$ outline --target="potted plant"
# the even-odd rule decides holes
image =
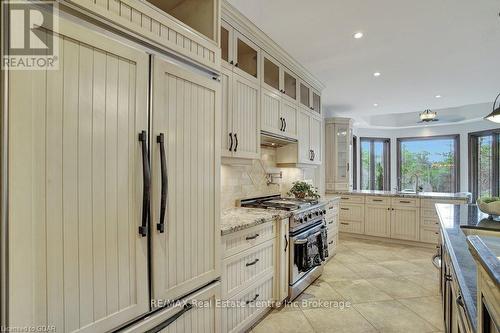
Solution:
[[[320,196],[317,192],[317,188],[306,182],[302,181],[298,181],[294,182],[292,187],[287,194],[291,196],[292,195],[300,199],[309,198],[313,198],[315,199],[320,197]]]
[[[500,198],[498,197],[482,197],[478,199],[477,199],[476,203],[480,210],[485,213],[490,215],[490,218],[492,218],[500,216]]]

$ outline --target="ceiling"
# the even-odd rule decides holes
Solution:
[[[312,1],[294,0],[228,0],[239,10],[309,70],[325,84],[323,103],[328,115],[348,116],[363,124],[379,126],[373,122],[374,115],[414,114],[425,109],[445,109],[481,103],[491,103],[500,91],[500,0],[482,0],[478,1],[462,0],[380,0],[376,1],[358,0],[316,0]],[[365,37],[354,40],[353,33],[362,31]],[[374,77],[373,72],[381,72],[380,77]]]

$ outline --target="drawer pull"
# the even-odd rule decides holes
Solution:
[[[331,240],[328,244],[330,245],[334,243],[333,239],[332,242]]]
[[[256,301],[259,296],[259,294],[256,294],[252,300],[247,300],[246,303],[247,305],[251,303]]]
[[[335,222],[332,220],[327,223],[329,224],[333,224]]]
[[[259,259],[255,259],[253,262],[247,263],[246,264],[247,267],[252,266],[259,262]]]
[[[349,225],[349,223],[342,222],[339,224],[344,225]]]
[[[435,232],[436,235],[439,235],[439,232]]]
[[[383,200],[381,199],[372,199],[372,201],[377,202],[383,202]]]
[[[341,208],[341,210],[349,210],[349,208]]]
[[[460,307],[464,308],[465,306],[463,300],[462,295],[460,295],[456,298],[456,302]]]
[[[410,201],[402,200],[398,201],[401,203],[409,204],[412,202]]]
[[[341,197],[342,200],[348,200],[351,198],[345,197]]]
[[[258,233],[256,234],[255,235],[246,237],[246,240],[252,240],[257,238],[258,236],[259,238],[259,234]]]

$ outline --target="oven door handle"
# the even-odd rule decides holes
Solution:
[[[296,245],[300,245],[307,244],[308,240],[306,239],[298,239],[294,241],[295,246]]]

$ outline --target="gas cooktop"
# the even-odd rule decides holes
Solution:
[[[317,199],[308,199],[286,198],[282,198],[278,195],[274,196],[262,197],[259,198],[243,200],[241,202],[241,206],[244,207],[254,208],[271,209],[291,211],[304,209],[310,207],[317,205],[319,203]]]

